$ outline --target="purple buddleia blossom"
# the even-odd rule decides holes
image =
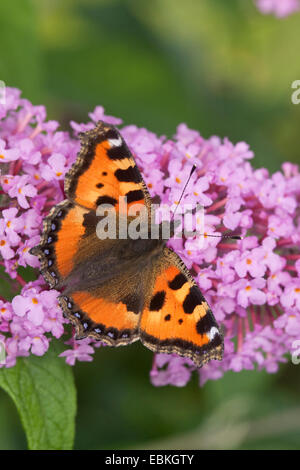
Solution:
[[[171,239],[168,243],[182,258],[194,276],[224,333],[224,357],[222,361],[211,361],[199,370],[190,359],[173,355],[155,354],[150,376],[153,384],[183,386],[190,380],[192,373],[199,374],[200,384],[220,378],[227,370],[264,369],[272,374],[293,350],[293,342],[300,335],[300,219],[299,207],[300,191],[300,176],[298,166],[287,162],[273,176],[264,168],[254,169],[250,162],[254,155],[246,142],[233,143],[215,136],[205,139],[197,132],[180,123],[173,138],[160,137],[144,128],[133,125],[122,127],[121,132],[137,161],[151,194],[160,200],[161,206],[176,206],[193,164],[198,165],[181,201],[195,207],[200,203],[204,208],[203,232],[199,238]],[[71,122],[72,134],[60,131],[57,121],[47,121],[44,106],[34,106],[27,100],[21,98],[18,90],[7,88],[6,105],[0,105],[0,124],[1,174],[0,263],[11,283],[15,295],[11,302],[0,297],[0,337],[6,348],[6,367],[14,366],[18,357],[45,354],[53,338],[60,338],[65,331],[65,321],[57,301],[58,291],[49,288],[38,274],[39,260],[30,253],[30,248],[39,242],[43,220],[53,206],[64,199],[63,180],[80,147],[78,133],[93,128],[99,119],[115,124],[122,124],[120,119],[105,115],[103,107],[97,106],[89,116],[91,121],[83,124]],[[92,361],[94,349],[102,344],[91,339],[76,341],[70,332],[66,350],[61,355],[72,366],[78,361]],[[36,269],[37,279],[27,284],[21,275],[20,266],[24,269]],[[208,236],[225,234],[231,231],[242,236],[242,240],[222,239]]]
[[[89,362],[93,360],[92,354],[94,353],[94,349],[92,345],[96,346],[93,340],[89,338],[85,338],[79,342],[73,339],[65,344],[70,344],[73,348],[67,350],[60,354],[60,357],[65,357],[67,364],[72,366],[75,364],[76,360]]]
[[[254,0],[259,10],[264,14],[272,14],[279,18],[285,17],[295,12],[299,11],[300,5],[299,0]]]

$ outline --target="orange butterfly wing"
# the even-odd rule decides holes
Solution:
[[[51,287],[55,287],[72,271],[78,250],[78,244],[85,231],[84,222],[84,217],[87,211],[81,207],[76,205],[69,201],[65,200],[52,208],[49,214],[43,221],[43,232],[40,243],[38,246],[31,249],[31,253],[39,257],[41,264],[41,273],[44,277]]]
[[[101,341],[112,346],[118,346],[131,343],[139,339],[138,328],[140,313],[135,311],[130,311],[130,305],[122,302],[115,303],[103,298],[96,296],[85,290],[72,292],[71,296],[67,296],[63,295],[59,296],[59,303],[64,313],[75,327],[76,331],[76,339],[81,339],[89,336]]]
[[[119,209],[119,196],[126,196],[129,209],[133,203],[145,204],[150,208],[151,200],[148,190],[137,167],[133,157],[120,133],[112,126],[104,123],[100,121],[95,128],[85,133],[80,135],[81,141],[81,149],[75,163],[67,174],[65,181],[65,191],[68,198],[78,204],[84,207],[96,210],[99,205],[104,204],[112,204],[118,212]]]

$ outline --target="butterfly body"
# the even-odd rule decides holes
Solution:
[[[77,338],[92,337],[114,346],[125,345],[140,339],[150,350],[158,352],[175,353],[191,358],[197,366],[201,366],[211,359],[222,359],[223,340],[213,314],[194,280],[181,259],[167,246],[161,223],[156,238],[151,237],[150,225],[152,220],[151,198],[133,157],[117,129],[100,121],[95,129],[82,135],[82,147],[75,163],[66,176],[65,189],[67,199],[54,207],[44,221],[43,233],[40,244],[31,251],[40,257],[42,274],[50,286],[62,290],[58,300],[65,315],[75,326]],[[129,214],[130,208],[138,202],[144,210],[145,222],[149,222],[145,233],[149,236],[134,239],[121,236],[121,222],[135,221],[135,217]],[[99,238],[97,228],[102,217],[98,212],[98,207],[107,203],[118,216],[115,237]],[[125,210],[119,197],[126,197],[127,205]],[[172,222],[170,234],[174,233],[174,226]]]

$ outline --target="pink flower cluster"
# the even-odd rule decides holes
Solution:
[[[159,196],[161,204],[171,205],[178,201],[193,163],[198,164],[181,202],[205,207],[204,234],[222,234],[232,231],[245,237],[240,242],[204,236],[201,249],[197,239],[173,239],[168,243],[183,259],[193,274],[211,306],[217,320],[224,327],[225,351],[223,362],[212,361],[199,371],[201,384],[210,379],[218,379],[227,369],[236,371],[258,367],[273,373],[293,348],[293,341],[300,336],[300,222],[299,218],[300,174],[297,166],[286,162],[281,170],[270,176],[266,169],[255,170],[250,163],[253,153],[244,141],[233,145],[229,140],[216,137],[205,139],[196,131],[181,123],[174,138],[159,137],[145,129],[132,125],[121,128],[122,134],[131,149],[142,172],[152,196]],[[0,131],[1,193],[0,246],[3,266],[14,287],[21,286],[22,290],[9,302],[3,298],[0,304],[0,340],[5,343],[7,355],[6,366],[13,366],[17,357],[32,354],[41,355],[46,351],[53,336],[58,338],[63,334],[65,322],[56,301],[57,291],[49,290],[41,278],[27,285],[18,272],[18,266],[38,268],[38,260],[27,251],[38,242],[42,227],[42,220],[53,205],[64,199],[63,186],[64,175],[74,161],[79,147],[78,139],[58,130],[58,123],[46,120],[45,108],[36,106],[21,98],[17,90],[8,89],[6,107],[0,106]],[[172,384],[179,386],[186,384],[195,368],[192,361],[177,356],[160,354],[154,358],[151,379],[154,385]],[[93,360],[91,355],[99,344],[89,339],[76,341],[71,337],[67,344],[71,347],[62,354],[72,366],[76,360]],[[121,120],[104,114],[103,107],[97,107],[89,116],[91,121],[86,124],[70,123],[75,134],[92,128],[99,119],[119,125]]]
[[[260,11],[264,14],[273,14],[278,18],[282,18],[290,15],[300,10],[300,5],[299,0],[255,0],[257,6]]]
[[[201,202],[205,208],[204,234],[221,234],[229,230],[242,235],[243,240],[231,241],[205,236],[203,247],[197,251],[198,239],[171,240],[170,244],[190,268],[213,311],[217,321],[223,325],[225,341],[224,361],[212,361],[199,370],[201,385],[207,380],[220,378],[226,370],[238,371],[245,369],[263,368],[270,372],[276,372],[279,363],[287,360],[286,355],[293,350],[294,341],[300,337],[300,214],[299,206],[300,194],[300,175],[298,166],[288,163],[282,164],[282,171],[269,176],[267,169],[254,169],[248,160],[254,156],[247,144],[242,142],[234,145],[227,139],[222,140],[216,136],[206,140],[197,132],[181,124],[178,128],[174,141],[163,141],[156,155],[155,168],[161,168],[161,182],[159,187],[157,172],[152,176],[145,163],[148,159],[140,151],[138,161],[142,162],[148,185],[155,187],[155,192],[161,196],[162,203],[172,203],[181,191],[192,163],[197,163],[198,170],[192,185],[188,187],[181,203],[188,201]],[[171,384],[181,386],[186,383],[195,367],[189,359],[160,354],[154,360],[151,376],[154,385]],[[166,169],[171,176],[164,180]]]

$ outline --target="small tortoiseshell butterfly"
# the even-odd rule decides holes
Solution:
[[[41,243],[31,251],[41,260],[41,272],[50,287],[61,289],[62,293],[58,299],[64,314],[76,328],[76,339],[91,337],[113,346],[126,345],[140,339],[145,346],[154,352],[173,353],[191,358],[199,368],[211,359],[222,360],[223,340],[212,312],[186,266],[177,254],[167,247],[162,235],[159,239],[98,239],[96,232],[97,218],[96,209],[101,204],[110,203],[120,212],[119,197],[126,196],[128,207],[137,202],[144,205],[150,218],[151,208],[151,198],[146,185],[124,140],[115,127],[100,121],[94,129],[80,135],[81,149],[74,164],[67,174],[65,180],[65,191],[67,199],[55,206],[44,221]]]

